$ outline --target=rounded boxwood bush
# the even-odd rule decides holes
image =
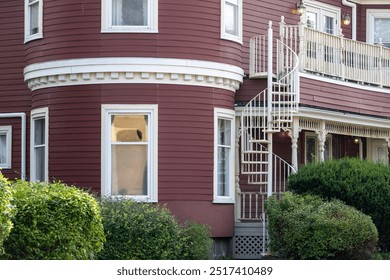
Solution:
[[[14,214],[14,208],[11,203],[12,199],[12,190],[7,179],[0,173],[0,254],[3,253],[3,243],[8,237],[13,226],[12,220],[11,220]]]
[[[271,253],[286,259],[369,259],[375,251],[378,238],[377,230],[370,217],[351,207],[338,200],[324,201],[317,196],[307,195],[301,196],[286,191],[281,200],[277,200],[276,197],[272,197],[267,201],[266,205],[269,221],[269,227],[270,245]]]
[[[299,194],[314,194],[328,200],[333,198],[338,199],[366,214],[371,217],[379,232],[379,246],[382,251],[390,251],[390,167],[384,164],[371,162],[353,158],[344,158],[344,159],[328,161],[321,163],[310,164],[300,168],[298,172],[289,177],[287,189]]]
[[[107,240],[102,251],[98,254],[100,259],[108,259],[112,260],[121,259],[155,260],[174,259],[209,259],[212,242],[210,235],[210,230],[208,226],[193,221],[187,222],[182,226],[166,207],[155,204],[137,202],[133,200],[122,198],[105,198],[101,200],[101,206],[106,238]]]
[[[187,221],[183,226],[181,236],[182,247],[182,252],[179,258],[189,260],[204,260],[209,259],[212,247],[213,241],[210,237],[210,227],[207,225],[201,224],[194,221]]]
[[[5,252],[4,259],[50,259],[54,260],[61,259],[94,259],[103,246],[105,240],[103,226],[98,202],[95,198],[86,192],[75,187],[57,183],[31,183],[19,181],[14,184],[14,202],[17,212],[13,219],[14,227],[8,239],[4,244]]]
[[[180,241],[181,237],[180,232],[180,226],[176,220],[166,208],[156,205],[145,203],[139,203],[129,199],[106,198],[101,200],[101,205],[106,241],[104,248],[99,254],[99,259],[109,259],[113,260],[120,259],[142,260],[159,259],[178,259],[181,251],[181,246]]]

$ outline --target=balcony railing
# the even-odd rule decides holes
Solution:
[[[303,61],[303,66],[304,70],[338,78],[342,80],[354,81],[359,83],[366,84],[377,85],[381,87],[390,87],[390,49],[379,45],[374,45],[345,38],[342,36],[337,36],[304,27],[304,47],[301,51],[301,57]]]
[[[299,54],[300,64],[300,70],[318,74],[336,79],[364,84],[375,85],[381,87],[390,87],[390,48],[385,47],[381,44],[375,45],[357,41],[346,38],[342,35],[334,35],[318,31],[307,27],[302,23],[299,25],[287,25],[282,18],[280,25],[280,38],[286,45]],[[264,37],[259,36],[252,38],[251,45],[251,54],[250,77],[262,77],[266,71],[267,53],[264,49]]]

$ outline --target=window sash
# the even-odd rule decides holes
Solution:
[[[222,0],[221,3],[221,38],[238,42],[238,43],[242,43],[242,0]]]
[[[234,111],[217,108],[215,111],[215,130],[214,134],[215,140],[214,161],[214,203],[234,203],[234,145],[235,141],[234,130]]]
[[[112,0],[112,26],[136,26],[145,27],[149,26],[150,19],[149,4],[149,0]],[[140,10],[132,10],[133,7]]]
[[[109,196],[119,196],[145,202],[157,202],[157,157],[158,150],[157,147],[157,123],[158,109],[157,105],[102,105],[102,145],[103,149],[102,154],[102,195]]]
[[[158,0],[102,0],[102,32],[126,32],[155,33],[158,29]]]
[[[47,108],[43,108],[32,111],[31,118],[31,162],[30,166],[31,174],[31,181],[39,181],[44,182],[48,180],[48,112]]]
[[[42,0],[25,0],[25,13],[24,11],[25,17],[25,42],[36,39],[42,38],[42,12],[43,14]]]
[[[8,169],[12,168],[12,163],[11,165],[12,159],[12,154],[11,156],[12,150],[12,127],[10,126],[0,126],[0,168]]]

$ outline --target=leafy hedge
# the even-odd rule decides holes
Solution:
[[[108,198],[101,201],[101,206],[106,238],[107,240],[102,251],[98,254],[100,259],[139,259],[143,260],[154,259],[164,260],[165,259],[191,259],[208,258],[211,243],[208,227],[192,222],[183,228],[174,217],[167,208],[157,205],[136,202],[132,200],[124,199],[114,199]]]
[[[295,174],[289,177],[287,189],[299,194],[303,194],[307,193],[317,195],[328,200],[334,198],[338,199],[370,216],[377,228],[379,233],[379,245],[382,251],[390,251],[390,167],[383,164],[349,158],[345,158],[340,160],[327,161],[323,163],[317,163],[304,166]]]
[[[11,220],[14,214],[14,208],[11,203],[12,199],[12,190],[9,183],[5,177],[0,173],[0,254],[3,253],[3,243],[8,237],[11,230],[13,226],[12,220]]]
[[[14,184],[14,202],[17,212],[13,219],[14,227],[10,234],[8,239],[4,242],[5,254],[1,258],[14,259],[94,259],[96,255],[102,248],[105,238],[99,206],[97,200],[89,194],[75,187],[71,187],[60,183],[31,183],[19,181]]]
[[[318,197],[309,195],[301,196],[288,192],[283,195],[282,199],[279,202],[275,197],[271,197],[266,204],[269,220],[270,249],[272,253],[286,259],[368,259],[375,251],[378,238],[377,230],[370,217],[349,206],[337,200],[333,200],[329,202],[324,202]]]

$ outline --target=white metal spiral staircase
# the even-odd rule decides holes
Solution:
[[[252,99],[244,108],[242,112],[241,123],[241,173],[248,175],[248,183],[260,185],[260,190],[266,191],[269,196],[273,191],[281,191],[272,187],[272,175],[273,171],[272,164],[272,134],[285,130],[291,129],[293,115],[298,112],[299,85],[298,74],[299,59],[297,54],[288,46],[280,40],[276,40],[276,49],[277,59],[274,67],[272,58],[273,54],[272,30],[270,24],[270,29],[268,33],[268,68],[267,72],[268,82],[268,87]],[[272,73],[274,68],[276,68],[276,74]],[[257,37],[252,40],[260,41]]]
[[[298,112],[299,88],[298,72],[299,60],[297,54],[281,39],[276,40],[276,47],[273,46],[272,25],[270,24],[267,36],[257,36],[251,39],[251,64],[250,69],[252,78],[257,75],[263,77],[267,77],[267,88],[261,92],[245,105],[241,117],[241,174],[248,177],[248,185],[254,185],[255,190],[247,191],[248,188],[238,190],[238,200],[236,204],[238,217],[235,229],[234,249],[235,257],[244,259],[257,258],[261,255],[266,255],[268,238],[264,203],[271,194],[284,192],[288,176],[294,171],[293,167],[277,155],[273,154],[272,143],[272,134],[291,129],[294,114]],[[276,50],[276,62],[273,64],[273,56]],[[267,64],[266,68],[263,63]]]

